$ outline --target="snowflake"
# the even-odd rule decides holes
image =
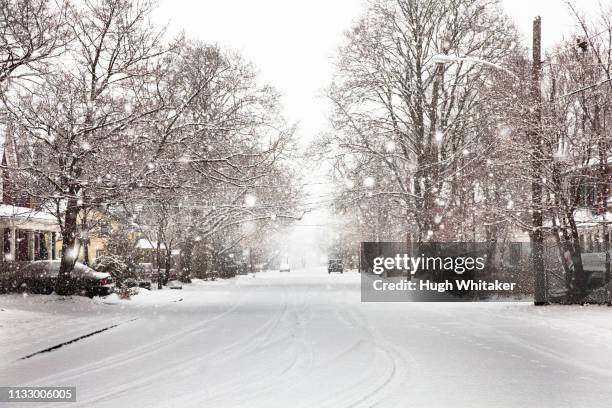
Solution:
[[[441,144],[444,138],[444,136],[443,132],[439,131],[436,131],[434,137],[435,142],[439,144]]]
[[[394,141],[387,141],[384,146],[386,152],[391,153],[395,151],[396,146]]]
[[[245,197],[244,201],[246,206],[248,207],[252,207],[255,206],[257,199],[254,195],[250,194],[247,194]]]

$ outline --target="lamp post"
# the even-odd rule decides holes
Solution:
[[[467,62],[475,64],[485,65],[505,72],[512,76],[513,78],[519,80],[518,76],[508,69],[500,65],[481,59],[476,57],[466,56],[456,56],[444,54],[437,54],[431,57],[431,62],[438,64],[447,64],[455,62]]]
[[[532,231],[531,235],[532,263],[535,290],[534,299],[534,305],[547,305],[543,257],[543,237],[542,228],[543,224],[542,213],[542,192],[541,179],[542,165],[541,161],[543,154],[542,150],[540,129],[541,123],[541,104],[540,83],[541,57],[541,17],[535,17],[533,24],[533,50],[532,85],[532,97],[536,105],[532,120],[533,124],[529,132],[535,156],[531,164],[533,173],[532,192]],[[518,76],[502,66],[476,57],[464,56],[455,56],[444,54],[438,54],[431,57],[431,62],[438,64],[444,64],[456,62],[466,62],[485,65],[505,72],[518,80]]]

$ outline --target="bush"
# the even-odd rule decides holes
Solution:
[[[138,278],[133,266],[121,256],[109,254],[98,257],[92,267],[95,271],[110,273],[118,287],[121,287],[126,280]]]

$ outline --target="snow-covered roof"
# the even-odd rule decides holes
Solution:
[[[136,248],[143,249],[156,249],[157,247],[157,242],[155,241],[151,241],[145,238],[141,238],[137,241],[136,246]],[[173,249],[171,252],[172,255],[178,255],[180,254],[180,250],[178,249]],[[160,246],[160,249],[165,250],[166,248],[165,244],[162,243]]]
[[[140,238],[136,244],[136,248],[141,249],[157,249],[157,241],[149,241],[148,239],[144,238]],[[180,249],[174,249],[171,251],[172,255],[178,255],[182,252],[181,251]],[[165,250],[167,246],[162,243],[159,247],[159,248]]]
[[[46,221],[56,223],[56,217],[52,214],[48,212],[44,211],[37,211],[33,209],[25,207],[21,207],[12,205],[4,204],[0,204],[0,217],[10,218],[14,218],[29,219],[39,221]]]
[[[566,171],[568,172],[573,172],[577,170],[580,170],[597,166],[601,163],[598,157],[594,157],[589,159],[587,163],[583,163],[575,165],[571,167]],[[608,156],[606,160],[606,164],[612,164],[612,156]]]
[[[138,240],[136,244],[136,248],[143,249],[156,249],[157,247],[157,242],[155,241],[151,241],[147,239],[143,238],[142,238]],[[161,249],[165,249],[165,245],[162,243],[160,246]]]
[[[612,223],[612,214],[609,210],[602,214],[594,214],[590,209],[584,208],[578,208],[574,213],[574,218],[576,222],[579,226],[593,226],[604,223]]]

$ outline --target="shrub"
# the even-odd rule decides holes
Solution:
[[[118,287],[122,287],[125,280],[137,278],[137,275],[130,263],[120,256],[111,254],[98,257],[92,267],[95,271],[110,273]]]

